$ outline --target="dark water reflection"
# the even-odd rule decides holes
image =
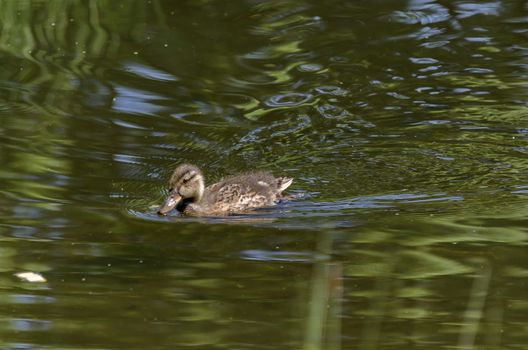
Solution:
[[[525,294],[527,279],[528,109],[528,8],[525,2],[510,0],[485,2],[426,0],[360,2],[287,0],[281,1],[55,1],[0,1],[0,241],[0,347],[7,349],[185,349],[190,348],[271,349],[527,348],[528,310]],[[221,218],[158,217],[155,213],[173,166],[190,161],[202,167],[209,183],[232,173],[258,168],[296,178],[290,192],[301,198],[247,214]],[[22,271],[37,271],[48,280],[41,284],[18,281],[12,274]]]

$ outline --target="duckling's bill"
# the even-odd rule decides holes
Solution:
[[[176,191],[172,190],[169,194],[165,201],[161,206],[158,211],[159,216],[160,215],[165,215],[169,212],[175,208],[182,198]]]

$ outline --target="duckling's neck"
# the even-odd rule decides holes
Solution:
[[[198,187],[195,193],[195,196],[192,198],[194,203],[198,203],[202,200],[204,193],[205,188],[203,179],[202,177],[198,183]]]

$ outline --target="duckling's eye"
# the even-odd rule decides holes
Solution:
[[[188,182],[189,180],[190,179],[185,179],[184,177],[183,182],[184,184]]]

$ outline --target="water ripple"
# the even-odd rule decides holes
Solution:
[[[478,15],[483,15],[487,16],[489,15],[496,16],[500,15],[501,5],[499,2],[493,1],[495,2],[483,2],[473,3],[475,2],[459,3],[457,5],[457,18],[466,18]]]
[[[304,63],[306,64],[301,64],[296,68],[301,72],[317,72],[323,70],[323,68],[321,65],[313,63],[312,64]]]
[[[412,63],[419,64],[435,64],[439,62],[438,60],[433,58],[427,57],[410,57],[409,59]]]
[[[322,85],[324,86],[319,86],[314,88],[315,91],[320,94],[325,95],[341,96],[345,96],[350,93],[349,92],[349,91],[345,89],[338,86],[326,85],[328,86]]]
[[[313,99],[313,95],[308,93],[292,92],[287,93],[278,94],[271,97],[264,101],[265,104],[270,107],[293,107],[300,106],[309,102]]]
[[[318,105],[316,108],[319,113],[325,118],[332,119],[341,119],[346,118],[352,114],[345,109],[341,107],[329,104],[324,104],[326,105]]]
[[[303,252],[281,251],[252,250],[251,250],[246,250],[241,252],[242,259],[249,260],[283,262],[305,262],[307,263],[322,260],[326,258],[324,255],[318,254],[315,252]]]
[[[133,114],[154,115],[165,109],[158,102],[167,98],[164,97],[149,91],[139,90],[140,89],[124,86],[116,86],[115,91],[117,95],[113,100],[113,104],[112,108],[117,111]]]
[[[415,6],[412,10],[406,11],[396,11],[392,14],[392,18],[396,21],[401,22],[407,24],[420,24],[425,25],[430,24],[437,23],[449,20],[451,16],[448,9],[438,4],[426,4],[422,6]]]
[[[123,69],[132,72],[141,77],[153,80],[164,81],[174,81],[178,80],[176,77],[166,72],[160,70],[153,67],[142,64],[135,62],[126,62]]]

